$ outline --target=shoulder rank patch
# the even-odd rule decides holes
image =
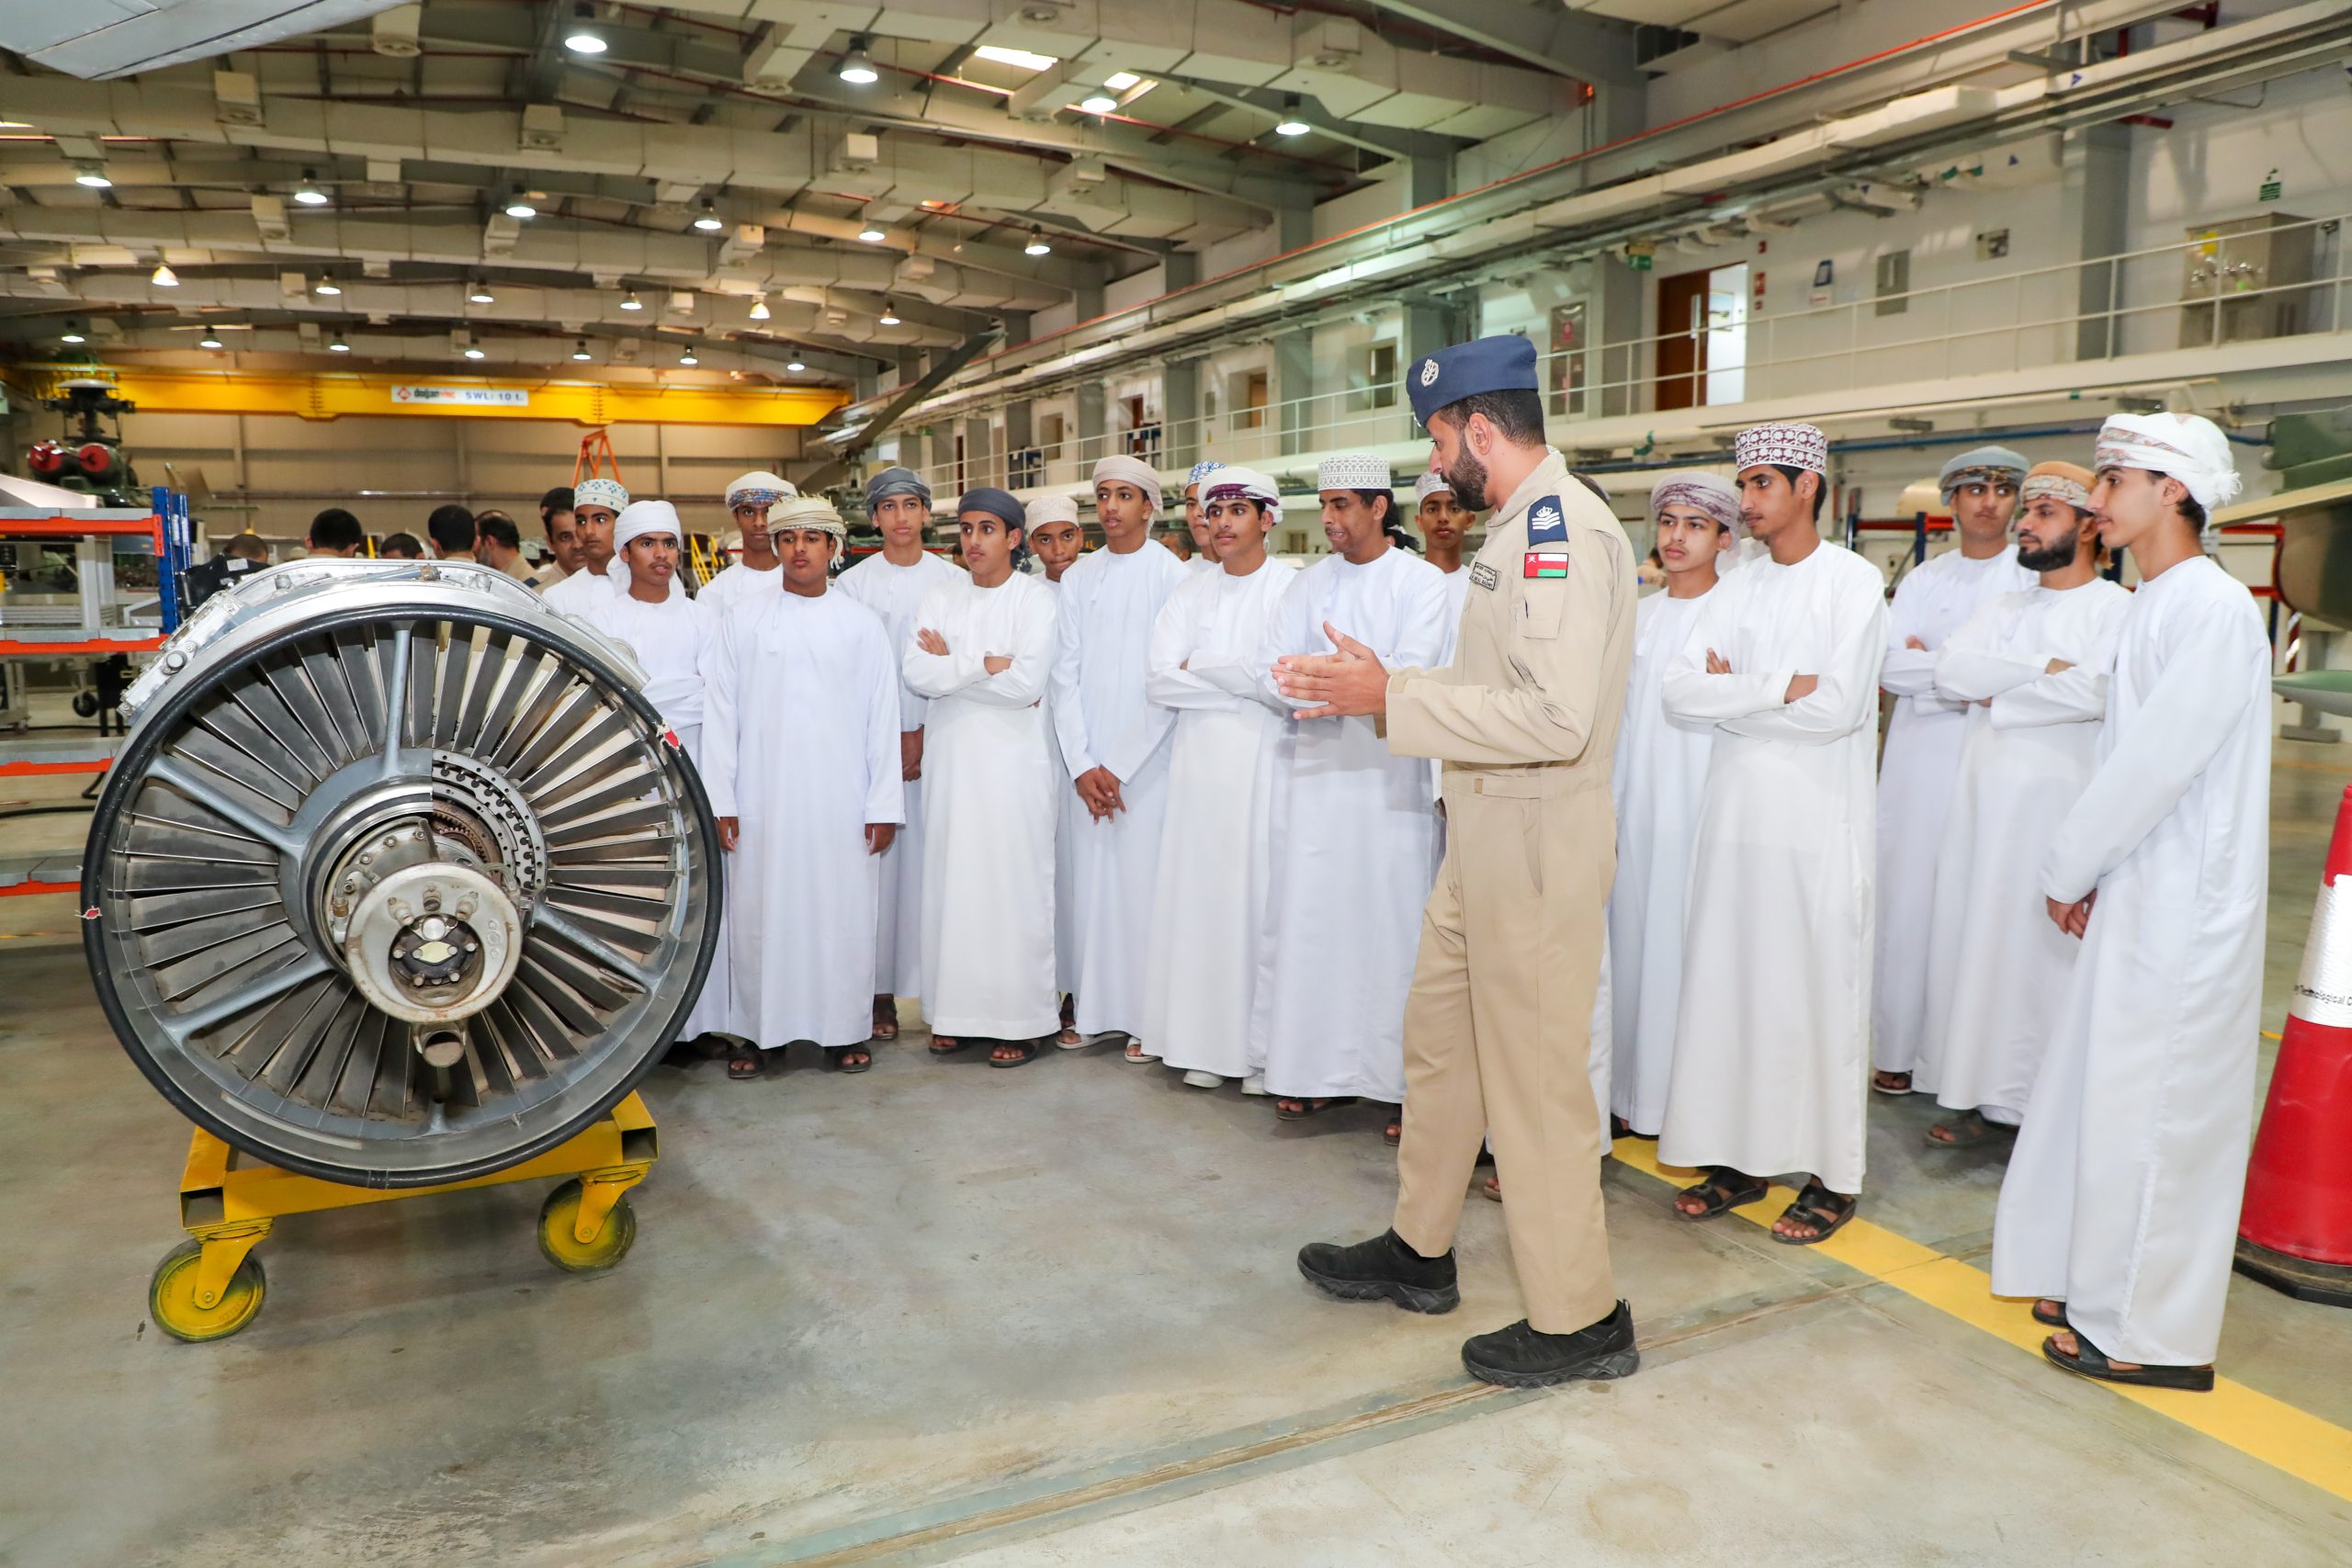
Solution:
[[[1541,497],[1533,502],[1528,512],[1528,533],[1531,550],[1548,545],[1565,547],[1568,541],[1567,526],[1564,509],[1558,496],[1554,494]]]
[[[1473,585],[1481,589],[1491,591],[1498,586],[1499,575],[1493,566],[1482,561],[1474,561],[1470,569],[1471,581]]]

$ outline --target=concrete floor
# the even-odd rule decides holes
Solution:
[[[148,1272],[175,1239],[174,1185],[187,1131],[114,1045],[89,990],[68,898],[0,898],[0,1564],[521,1565],[939,1562],[1011,1565],[1464,1563],[2346,1563],[2352,1503],[2104,1390],[1825,1256],[1770,1244],[1755,1225],[1677,1224],[1657,1179],[1620,1164],[1607,1177],[1615,1257],[1645,1338],[1645,1371],[1623,1384],[1510,1394],[1468,1382],[1456,1358],[1461,1337],[1520,1315],[1496,1205],[1466,1202],[1462,1310],[1440,1319],[1322,1300],[1292,1268],[1301,1240],[1368,1235],[1385,1220],[1394,1170],[1369,1111],[1278,1127],[1264,1102],[1190,1090],[1097,1047],[1011,1073],[924,1058],[916,1031],[860,1078],[801,1068],[752,1086],[665,1067],[649,1085],[665,1156],[638,1195],[639,1245],[609,1276],[559,1276],[533,1247],[537,1184],[286,1221],[267,1243],[268,1305],[243,1335],[206,1347],[174,1344],[143,1321]],[[1982,1261],[2001,1155],[1932,1155],[1920,1141],[1931,1107],[1877,1101],[1864,1217],[1945,1254]],[[2352,1316],[2235,1282],[2222,1371],[2342,1427],[2352,1423]],[[2270,1030],[2304,940],[2317,868],[2352,750],[2281,745],[2276,775]],[[0,853],[71,842],[77,818],[0,819]],[[71,797],[59,781],[0,781],[0,800]]]

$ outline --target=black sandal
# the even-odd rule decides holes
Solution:
[[[729,1055],[727,1066],[727,1076],[731,1081],[746,1081],[759,1077],[765,1069],[764,1052],[753,1045],[747,1044],[737,1047]]]
[[[991,1067],[1010,1068],[1026,1065],[1038,1055],[1038,1043],[1034,1040],[1000,1042],[1001,1045],[1017,1051],[1020,1055],[1001,1058],[992,1051],[987,1061]]]
[[[2078,1349],[2072,1357],[2058,1349],[2053,1337],[2044,1339],[2041,1352],[2052,1364],[2078,1376],[2120,1385],[2169,1389],[2188,1392],[2211,1392],[2216,1375],[2211,1366],[2143,1365],[2132,1370],[2120,1370],[2079,1331],[2073,1330]]]
[[[1815,1234],[1810,1236],[1788,1236],[1775,1230],[1770,1233],[1774,1241],[1792,1246],[1812,1246],[1826,1240],[1852,1218],[1858,1207],[1858,1195],[1836,1194],[1817,1181],[1809,1181],[1781,1217],[1815,1227]]]
[[[865,1072],[871,1066],[871,1053],[864,1044],[824,1048],[824,1055],[827,1067],[840,1072],[851,1074]],[[846,1059],[853,1052],[865,1056],[865,1061],[851,1062]]]
[[[1277,1100],[1276,1113],[1279,1119],[1285,1121],[1297,1121],[1319,1114],[1335,1108],[1356,1103],[1358,1096],[1322,1098],[1281,1097]],[[1283,1109],[1284,1101],[1298,1107],[1295,1111]]]
[[[2030,1310],[2033,1320],[2048,1327],[2072,1330],[2064,1303],[2042,1299],[2034,1301]],[[2045,1314],[2044,1305],[2052,1309]]]
[[[1769,1195],[1770,1184],[1766,1179],[1747,1175],[1731,1167],[1717,1166],[1707,1168],[1704,1180],[1681,1190],[1681,1195],[1698,1195],[1705,1206],[1693,1213],[1675,1203],[1672,1210],[1677,1218],[1696,1223],[1717,1218],[1736,1208],[1759,1201]]]

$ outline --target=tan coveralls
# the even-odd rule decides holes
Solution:
[[[1433,1257],[1450,1249],[1481,1141],[1491,1133],[1511,1248],[1532,1327],[1545,1333],[1574,1333],[1609,1315],[1616,1301],[1597,1172],[1604,1145],[1588,1075],[1589,1029],[1615,854],[1611,776],[1633,651],[1636,580],[1634,554],[1617,520],[1553,451],[1496,513],[1472,566],[1453,665],[1391,674],[1384,727],[1392,752],[1442,759],[1448,846],[1425,914],[1404,1028],[1407,1083],[1395,1231],[1416,1252]],[[1566,577],[1529,577],[1529,511],[1550,498],[1566,516]],[[1550,545],[1541,564],[1556,567],[1562,546]]]

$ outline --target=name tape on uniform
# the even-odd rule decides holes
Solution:
[[[1492,565],[1482,561],[1474,561],[1471,570],[1471,583],[1480,589],[1491,591],[1498,587],[1499,574]]]

